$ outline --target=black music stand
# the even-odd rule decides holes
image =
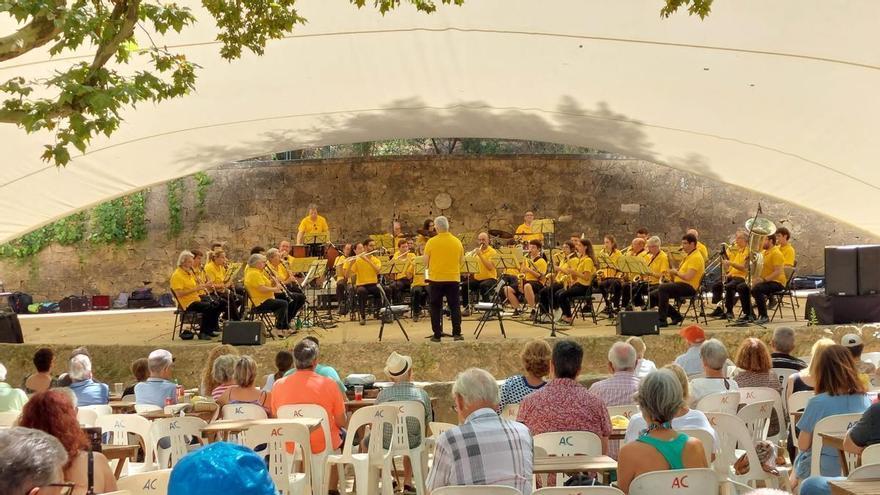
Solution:
[[[485,303],[481,302],[476,305],[476,310],[483,310],[483,313],[474,331],[475,339],[478,339],[487,322],[493,317],[497,318],[502,336],[506,339],[506,333],[503,324],[503,307],[505,299],[503,292],[506,283],[503,277],[499,277],[498,281],[493,289],[494,294],[489,303]]]
[[[378,339],[381,343],[383,337],[385,322],[386,324],[386,315],[390,315],[393,321],[396,322],[407,341],[410,340],[408,335],[398,317],[398,313],[402,314],[402,313],[407,311],[410,307],[403,305],[392,306],[390,299],[388,298],[382,285],[378,284],[380,294],[383,305],[383,310],[380,314],[380,326]]]
[[[617,264],[617,270],[627,275],[638,275],[643,277],[648,275],[652,275],[653,273],[648,266],[646,261],[639,256],[625,255],[619,258]],[[635,282],[631,281],[629,284],[629,297],[630,305],[632,305],[633,299],[633,286]]]
[[[469,285],[472,276],[480,271],[481,261],[475,256],[464,256],[460,266],[460,274],[466,274],[466,280],[465,282],[468,286],[468,301],[465,302],[469,312],[473,310],[473,304],[471,304],[472,296]],[[481,296],[478,288],[477,293]]]
[[[315,233],[307,233],[303,235],[303,242],[307,247],[307,254],[310,256],[321,257],[325,255],[320,248],[329,243],[330,238],[328,232],[317,232]]]
[[[310,286],[312,281],[326,275],[327,259],[318,259],[312,261],[310,264],[302,285],[305,291],[311,291],[311,298],[315,303],[310,302],[310,298],[307,295],[304,310],[304,316],[301,320],[305,324],[302,326],[312,328],[319,327],[325,330],[335,327],[337,325],[331,321],[329,326],[324,322],[317,310],[317,302],[316,287]]]

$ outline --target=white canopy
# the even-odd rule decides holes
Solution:
[[[658,16],[662,1],[534,0],[467,0],[463,7],[442,6],[429,16],[407,6],[383,17],[371,9],[357,10],[346,1],[301,0],[299,12],[310,20],[290,37],[270,43],[263,58],[251,55],[231,64],[219,58],[213,21],[196,1],[186,0],[201,21],[182,35],[159,41],[201,65],[196,92],[185,98],[128,112],[121,130],[59,170],[38,160],[47,135],[27,135],[11,126],[0,126],[3,166],[0,170],[0,241],[8,240],[83,208],[149,186],[235,160],[303,147],[411,137],[486,137],[531,139],[591,147],[643,158],[787,200],[880,235],[880,172],[870,140],[880,136],[880,1],[829,2],[825,0],[717,0],[706,21],[681,13],[665,20]],[[52,61],[43,49],[0,64],[0,78],[42,76],[70,63],[70,59]]]

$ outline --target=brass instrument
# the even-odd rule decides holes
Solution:
[[[480,251],[482,246],[479,246],[464,254],[466,255],[463,256],[467,257],[476,255],[477,252]]]
[[[285,285],[279,280],[276,273],[270,268],[268,264],[264,267],[264,271],[275,284],[281,287],[282,291],[289,300],[292,299],[292,295]]]
[[[749,260],[749,283],[755,278],[759,277],[762,272],[764,263],[762,251],[764,241],[769,235],[773,235],[777,228],[773,222],[764,217],[749,218],[745,223],[745,227],[748,234],[748,248],[750,251]]]

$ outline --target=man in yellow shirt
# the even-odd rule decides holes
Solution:
[[[350,263],[348,259],[352,254],[352,244],[345,244],[340,255],[338,255],[335,261],[334,268],[336,283],[336,292],[338,307],[338,315],[344,315],[348,314],[351,305],[349,304],[348,289],[350,286],[350,275],[349,273]]]
[[[520,271],[524,274],[521,294],[515,287],[505,287],[505,291],[507,296],[508,301],[514,309],[514,314],[517,315],[523,312],[519,300],[518,296],[523,294],[526,305],[526,310],[530,310],[533,317],[536,306],[536,296],[544,287],[543,280],[547,271],[547,261],[541,256],[542,242],[539,240],[531,240],[529,243],[529,251],[520,267]]]
[[[390,284],[391,300],[393,304],[399,304],[405,291],[410,290],[412,282],[412,275],[405,270],[393,275],[395,280]],[[415,257],[415,253],[410,252],[410,247],[407,239],[403,237],[399,237],[396,243],[397,249],[393,258],[394,262],[408,261],[410,264]]]
[[[669,258],[667,253],[661,249],[661,239],[657,236],[652,236],[646,242],[646,251],[643,256],[648,267],[652,272],[652,274],[643,276],[642,281],[646,286],[644,292],[648,294],[659,286],[663,278],[667,273],[670,268]],[[633,295],[634,303],[639,306],[644,306],[644,299],[641,292]]]
[[[251,254],[248,260],[244,276],[244,286],[253,304],[252,310],[259,311],[272,311],[275,315],[275,325],[277,330],[290,330],[291,311],[289,307],[291,303],[282,299],[276,299],[275,294],[283,291],[280,285],[269,278],[265,272],[267,257],[261,254]]]
[[[621,295],[621,300],[620,307],[629,311],[633,311],[632,302],[636,301],[639,306],[643,305],[638,301],[643,301],[643,297],[642,293],[645,289],[647,285],[643,280],[633,280],[636,275],[628,274],[624,274],[624,278],[622,282],[620,291]],[[641,237],[636,236],[631,242],[631,245],[621,254],[624,256],[630,256],[643,258],[646,252],[646,241],[648,240]]]
[[[477,298],[482,301],[488,301],[488,297],[490,292],[497,282],[497,269],[495,264],[498,254],[496,250],[490,246],[488,233],[481,232],[477,236],[478,245],[474,253],[479,262],[479,272],[471,275],[467,283],[462,284],[462,300],[466,308],[462,316],[469,316],[469,310],[472,291],[476,291],[478,295]]]
[[[228,274],[227,269],[227,265],[228,261],[225,252],[222,248],[216,248],[209,253],[209,260],[204,269],[207,281],[211,283],[221,298],[221,312],[226,313],[227,319],[235,321],[240,320],[241,308],[243,301],[241,297],[235,292],[234,281],[230,280],[226,280]]]
[[[440,342],[443,328],[443,301],[445,297],[450,313],[454,340],[463,340],[461,329],[460,267],[464,256],[464,251],[460,240],[449,232],[449,220],[444,216],[439,216],[433,220],[437,233],[427,241],[424,251],[425,264],[428,270],[429,300],[429,307],[433,334],[431,342]]]
[[[378,276],[381,266],[381,261],[375,256],[371,254],[375,249],[375,241],[368,239],[361,243],[358,243],[355,247],[355,252],[356,258],[350,263],[350,269],[356,279],[355,283],[358,302],[359,316],[359,325],[366,325],[366,303],[368,297],[372,297],[375,302],[377,311],[382,299],[380,289],[378,285]]]
[[[306,297],[302,290],[299,286],[295,279],[294,274],[290,273],[282,261],[282,252],[275,248],[270,248],[266,253],[267,262],[266,266],[268,269],[286,290],[275,294],[275,298],[289,301],[289,319],[294,319],[299,312],[304,306],[306,302]]]
[[[783,256],[785,266],[795,267],[796,262],[796,253],[795,249],[790,242],[791,232],[785,227],[778,227],[774,235],[776,242],[776,244]]]
[[[189,251],[182,251],[178,257],[177,266],[170,279],[170,287],[181,308],[186,311],[199,313],[203,316],[198,336],[199,340],[208,340],[219,335],[219,322],[220,308],[210,302],[201,300],[200,293],[212,287],[211,282],[197,283],[193,269],[194,255]],[[193,338],[191,333],[185,331],[180,334],[182,339],[188,340]]]
[[[743,230],[737,230],[734,245],[727,248],[727,259],[722,261],[721,269],[726,273],[725,282],[722,286],[721,278],[712,286],[712,303],[717,305],[710,316],[733,319],[733,311],[738,285],[745,281],[748,269],[748,258],[749,254],[748,243],[748,234]],[[722,299],[723,292],[724,307],[719,305]]]
[[[687,230],[687,234],[692,234],[697,240],[698,238],[697,244],[697,248],[698,252],[703,256],[704,262],[708,261],[709,257],[708,249],[706,245],[699,241],[699,232],[695,229],[692,228]]]
[[[296,242],[298,244],[303,244],[306,234],[329,233],[329,227],[326,219],[318,214],[317,206],[311,203],[308,207],[308,215],[300,221],[298,228]],[[314,249],[310,249],[309,256],[318,256],[319,254]]]
[[[744,315],[737,321],[742,322],[752,321],[753,316],[751,310],[751,295],[755,300],[755,305],[758,311],[757,324],[764,324],[769,322],[767,310],[767,297],[784,289],[785,280],[784,267],[784,258],[776,243],[776,236],[770,235],[764,240],[763,263],[761,274],[757,277],[753,277],[750,288],[747,282],[740,283],[737,287]]]
[[[677,325],[683,321],[682,315],[673,307],[669,303],[670,299],[694,296],[699,288],[705,269],[705,259],[697,250],[697,237],[690,233],[683,235],[680,246],[686,254],[678,269],[667,270],[667,274],[673,281],[660,284],[650,295],[652,305],[656,303],[658,308],[659,318],[658,327],[668,327],[667,316],[671,317],[672,325]]]
[[[522,242],[528,242],[532,240],[540,240],[543,244],[544,237],[543,233],[533,233],[532,227],[532,223],[534,219],[534,212],[529,211],[524,214],[524,222],[518,226],[515,232],[518,239]]]
[[[555,295],[556,300],[563,313],[559,323],[569,325],[573,323],[573,317],[571,305],[572,298],[588,296],[592,293],[591,287],[593,276],[595,272],[594,253],[592,243],[587,239],[578,239],[574,244],[578,254],[578,258],[572,258],[568,263],[564,271],[569,278],[567,288],[557,291]]]

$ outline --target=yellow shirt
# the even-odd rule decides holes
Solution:
[[[216,284],[221,284],[225,281],[227,273],[226,267],[217,264],[213,262],[208,262],[205,266],[204,272],[207,278],[207,280]]]
[[[473,276],[473,280],[482,281],[497,278],[497,270],[494,263],[498,256],[497,250],[488,245],[485,251],[477,251],[479,266],[480,271]],[[480,259],[480,255],[488,261],[492,268],[487,268]]]
[[[595,271],[595,265],[592,259],[589,256],[585,255],[575,260],[577,261],[576,266],[568,265],[580,274],[584,274],[587,278],[578,277],[575,283],[589,287],[592,281],[592,276]]]
[[[784,260],[784,264],[788,266],[794,266],[796,258],[796,253],[794,248],[790,243],[784,246],[777,246],[782,254]]]
[[[599,273],[603,274],[604,277],[612,278],[618,276],[618,271],[613,268],[604,268],[599,270]],[[618,260],[622,254],[620,250],[615,249],[609,256],[611,262],[616,264]],[[604,249],[600,252],[605,253]]]
[[[567,285],[570,277],[568,274],[562,272],[562,268],[569,269],[567,268],[575,269],[577,268],[578,258],[574,256],[569,257],[565,257],[564,259],[560,260],[556,267],[556,271],[555,282],[558,284],[562,284]]]
[[[460,266],[462,257],[464,253],[463,247],[460,240],[448,232],[442,232],[429,239],[425,247],[424,253],[428,258],[428,280],[439,282],[460,282]]]
[[[697,241],[697,246],[696,248],[702,256],[704,260],[704,262],[708,260],[709,258],[708,249],[706,245],[699,241]]]
[[[694,289],[699,290],[699,286],[705,269],[705,260],[699,252],[696,249],[685,256],[678,270],[679,273],[685,274],[691,269],[695,270],[695,274],[691,280],[687,281],[676,275],[674,278],[673,282],[683,282],[691,285]]]
[[[413,263],[416,256],[413,252],[407,252],[404,256],[400,256],[398,252],[398,257],[396,261],[400,261],[404,259],[408,261],[408,263],[402,272],[395,274],[395,280],[410,279],[413,277],[409,272],[409,268]]]
[[[644,279],[652,284],[658,284],[660,277],[664,275],[670,268],[668,254],[664,251],[660,250],[656,257],[647,250],[643,256],[646,262],[654,275],[652,276],[645,276]]]
[[[532,227],[527,225],[524,223],[517,227],[515,234],[519,236],[523,241],[539,240],[543,242],[545,236],[541,233],[532,233]]]
[[[270,287],[274,285],[263,271],[255,268],[249,267],[245,269],[244,282],[244,286],[255,306],[259,306],[266,300],[274,298],[274,291],[261,289],[261,286]]]
[[[786,281],[784,269],[780,270],[780,274],[776,278],[768,279],[768,278],[776,268],[784,265],[784,258],[782,253],[777,246],[763,252],[763,264],[761,276],[765,281],[775,281],[785,286]]]
[[[301,220],[297,231],[306,234],[322,233],[329,232],[328,224],[325,218],[318,214],[316,220],[312,221],[311,217],[307,216]]]
[[[524,260],[522,265],[522,269],[526,282],[539,282],[542,277],[538,277],[531,273],[524,270],[527,268],[536,271],[543,275],[546,274],[547,268],[547,262],[543,258],[539,257],[530,263],[529,263],[528,259]]]
[[[337,283],[343,280],[343,272],[349,268],[349,263],[344,256],[340,254],[336,259],[334,265],[336,279]]]
[[[279,262],[277,265],[272,265],[271,263],[267,263],[267,267],[273,272],[274,272],[276,276],[282,283],[287,280],[290,276],[289,272],[283,264]]]
[[[173,273],[170,280],[170,287],[177,294],[178,300],[182,308],[185,309],[191,304],[200,301],[199,292],[192,292],[186,295],[180,295],[180,291],[188,289],[193,289],[198,285],[194,276],[182,268],[178,267]]]
[[[423,269],[419,273],[415,273],[415,267],[414,263],[410,263],[407,270],[409,274],[412,279],[411,287],[427,286],[427,283],[425,277],[425,273]]]
[[[740,270],[731,265],[728,271],[728,276],[733,277],[747,278],[747,266],[749,251],[748,246],[741,249],[732,247],[728,249],[728,257],[731,263],[735,263],[741,265],[746,269]]]
[[[381,261],[376,256],[370,255],[371,256],[358,258],[352,262],[351,270],[352,270],[356,277],[356,286],[360,286],[378,283],[378,277],[377,270],[381,265]],[[376,266],[376,270],[372,268]]]

